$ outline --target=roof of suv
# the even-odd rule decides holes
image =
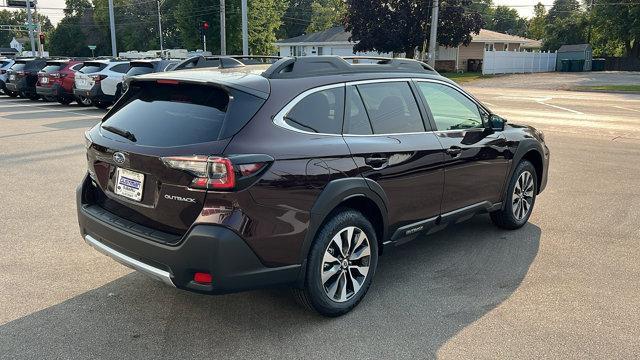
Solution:
[[[297,79],[301,82],[305,79],[314,78],[307,83],[312,87],[344,81],[369,80],[379,78],[416,77],[445,79],[434,70],[423,62],[409,59],[324,56],[313,57],[282,58],[272,64],[244,65],[227,68],[213,67],[188,69],[137,76],[135,81],[171,80],[195,83],[214,83],[238,89],[265,98],[269,95],[271,85],[269,80],[278,79]]]

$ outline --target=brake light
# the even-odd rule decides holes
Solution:
[[[171,168],[187,171],[196,177],[191,183],[191,187],[198,189],[221,190],[229,190],[235,188],[235,174],[233,165],[229,159],[221,157],[192,156],[190,157],[163,157],[161,159],[165,165]]]

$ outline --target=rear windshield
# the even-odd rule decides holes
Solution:
[[[25,67],[25,63],[20,63],[16,62],[11,68],[13,70],[20,71],[18,70],[23,70]]]
[[[64,66],[64,64],[57,63],[55,64],[47,64],[41,71],[48,73],[56,72],[57,71],[61,70]]]
[[[151,73],[153,72],[153,65],[151,64],[135,64],[128,70],[129,71],[125,74],[129,76],[141,75]]]
[[[133,82],[124,97],[117,103],[110,116],[102,122],[102,127],[109,126],[129,132],[135,136],[135,143],[140,145],[164,147],[194,144],[214,141],[232,136],[242,128],[253,116],[265,101],[244,92],[232,90],[231,101],[229,94],[220,88],[202,85],[184,84],[165,84],[153,82]]]
[[[82,73],[88,74],[89,73],[94,73],[100,71],[106,67],[106,64],[98,63],[85,63],[83,67],[78,70]]]
[[[0,67],[3,67],[10,63],[10,61],[4,61],[0,62]]]

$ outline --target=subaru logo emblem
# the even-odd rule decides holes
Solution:
[[[121,152],[115,152],[113,155],[113,160],[118,164],[124,164],[125,160],[125,155]]]

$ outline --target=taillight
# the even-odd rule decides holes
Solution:
[[[99,82],[107,77],[106,75],[99,75],[95,74],[97,75],[90,75],[88,76],[96,82]]]
[[[172,168],[186,171],[195,176],[190,187],[198,189],[221,190],[229,190],[234,188],[236,184],[233,165],[229,159],[221,157],[192,156],[188,157],[165,157],[161,158],[165,165]]]
[[[50,72],[49,77],[54,78],[61,78],[66,77],[67,74],[59,73],[51,73]]]

